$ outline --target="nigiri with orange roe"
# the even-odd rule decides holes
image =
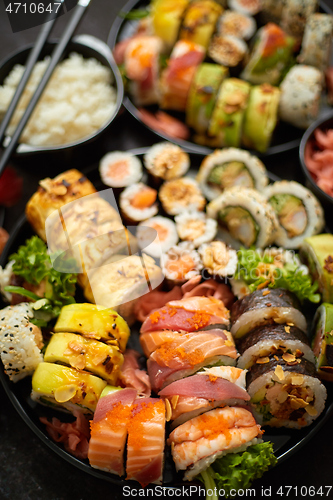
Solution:
[[[162,271],[167,280],[170,285],[179,285],[184,283],[195,276],[199,276],[202,266],[199,254],[194,248],[192,243],[184,241],[170,248],[162,257]]]
[[[106,154],[100,161],[99,170],[101,178],[104,184],[113,188],[123,188],[138,182],[142,179],[142,165],[139,159],[134,155],[128,152],[115,151]]]
[[[127,221],[132,222],[140,222],[155,216],[158,212],[158,204],[156,203],[157,195],[157,191],[154,189],[142,183],[138,183],[127,187],[120,195],[120,207],[122,214]]]

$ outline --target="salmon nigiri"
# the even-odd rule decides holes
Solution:
[[[120,476],[124,474],[124,452],[126,441],[128,425],[131,415],[132,404],[137,396],[137,391],[134,389],[125,389],[117,390],[103,396],[99,399],[93,421],[91,423],[91,436],[89,444],[88,457],[90,464],[93,468],[101,469],[116,474]],[[104,390],[108,393],[108,387]]]
[[[127,479],[133,479],[138,481],[143,487],[150,483],[161,484],[163,473],[163,463],[165,440],[165,404],[161,399],[147,398],[136,399],[132,406],[131,415],[128,430],[127,457]]]

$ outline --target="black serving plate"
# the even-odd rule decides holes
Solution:
[[[138,483],[131,481],[126,481],[112,474],[90,467],[88,461],[78,459],[65,451],[61,444],[56,443],[49,438],[44,425],[40,423],[39,419],[42,415],[51,418],[55,415],[62,420],[72,420],[71,416],[58,412],[53,409],[42,406],[31,400],[30,396],[31,388],[31,378],[28,377],[16,383],[11,382],[4,372],[2,364],[0,360],[0,380],[12,404],[24,421],[43,443],[63,459],[88,474],[121,486],[128,485],[134,488],[138,488]],[[274,446],[274,451],[279,463],[290,458],[292,454],[313,438],[318,431],[333,414],[333,388],[327,383],[328,396],[324,412],[312,425],[300,430],[284,428],[280,429],[266,428],[264,436],[265,441],[271,441]],[[29,238],[34,234],[24,214],[15,225],[8,242],[0,258],[0,265],[5,266],[10,255]],[[164,485],[173,488],[182,484],[181,476],[176,473],[170,453],[167,448],[164,475]],[[97,189],[103,189],[96,164],[83,171],[94,184]],[[134,326],[127,346],[142,352],[139,342],[139,324]],[[190,154],[193,170],[198,168],[203,158],[198,154]],[[142,159],[148,148],[141,148],[131,151]],[[279,180],[278,176],[268,173],[269,178],[273,181]],[[82,295],[79,290],[77,300],[82,301]],[[5,307],[0,298],[0,308]]]
[[[298,148],[304,131],[284,122],[279,122],[274,132],[270,147],[264,154],[257,151],[250,151],[260,158],[265,158]],[[127,20],[123,17],[134,9],[142,9],[150,4],[150,0],[129,0],[122,9],[121,14],[119,13],[114,22],[109,33],[107,42],[112,50],[118,42],[126,39],[134,33],[138,21],[131,20]],[[171,141],[179,145],[188,151],[206,155],[213,151],[210,147],[200,145],[190,141],[186,141],[168,136],[168,135],[153,129],[143,122],[138,109],[129,96],[125,92],[123,103],[124,107],[141,123],[162,139]],[[324,1],[320,1],[320,11],[331,14],[333,11],[330,5]],[[166,110],[168,114],[174,116],[184,122],[184,114]],[[148,106],[147,110],[154,112],[158,109],[157,106]]]

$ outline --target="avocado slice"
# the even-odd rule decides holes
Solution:
[[[305,239],[300,249],[301,258],[308,266],[314,281],[317,280],[319,285],[319,290],[322,295],[323,302],[333,303],[333,234],[323,233],[325,234],[316,235]]]
[[[311,346],[316,357],[316,366],[319,376],[324,379],[329,381],[333,381],[333,305],[328,303],[323,303],[318,309],[316,315],[316,325]]]
[[[289,238],[291,238],[303,234],[307,226],[308,220],[307,212],[302,200],[293,195],[287,194],[275,194],[269,201],[273,208],[276,212],[281,226],[285,229]]]
[[[243,246],[249,247],[255,244],[257,240],[260,229],[258,225],[248,210],[241,207],[230,206],[232,207],[227,207],[220,211],[218,215],[219,220],[222,225],[227,228],[232,237],[240,242]]]

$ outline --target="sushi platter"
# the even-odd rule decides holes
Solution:
[[[224,121],[237,123],[238,117],[221,116],[217,118],[218,108],[222,109],[222,103],[217,102],[207,131],[209,120],[205,125],[208,118],[201,120],[205,110],[200,111],[200,120],[195,116],[199,111],[199,103],[198,98],[205,88],[218,88],[222,80],[224,87],[220,87],[220,97],[223,91],[226,99],[240,92],[249,93],[247,79],[252,84],[267,82],[268,73],[264,75],[263,80],[252,79],[245,74],[246,70],[240,75],[232,66],[230,74],[232,78],[228,79],[228,68],[226,74],[220,74],[218,64],[203,63],[199,68],[196,74],[197,83],[193,83],[186,105],[186,119],[183,112],[185,105],[172,102],[172,96],[169,103],[164,101],[159,107],[148,100],[146,104],[137,97],[132,87],[128,85],[128,77],[125,78],[125,91],[124,106],[134,117],[163,139],[172,140],[190,151],[206,154],[216,147],[226,147],[230,146],[245,147],[251,150],[256,150],[256,154],[262,157],[273,155],[294,149],[298,147],[301,139],[306,118],[289,118],[291,95],[301,94],[303,90],[298,87],[293,90],[293,78],[297,79],[298,66],[296,64],[282,87],[282,93],[280,97],[280,119],[276,121],[276,111],[279,98],[277,84],[272,80],[273,87],[265,89],[260,87],[253,87],[242,132],[243,138],[228,137],[229,130],[224,138],[220,136],[216,139],[216,131]],[[135,13],[144,13],[151,3],[146,0],[130,0],[124,7],[112,26],[108,40],[108,45],[116,52],[118,43],[119,47],[135,35],[139,23]],[[271,136],[271,140],[258,136],[262,135],[260,131],[252,136],[252,129],[256,130],[261,120],[268,124],[264,133]],[[257,116],[255,109],[256,105],[261,105],[271,109],[271,116]],[[325,94],[320,98],[321,104],[320,116],[327,114],[330,110]],[[320,2],[320,12],[329,14],[333,11],[327,2]],[[216,103],[207,104],[209,96],[202,97],[202,101],[207,106],[206,113],[211,114],[211,109]],[[305,79],[312,82],[320,76],[316,76],[309,71]],[[267,21],[262,12],[262,18],[259,17],[258,28],[263,20]],[[274,94],[276,88],[276,96],[269,97],[265,102],[265,93],[270,95]],[[254,114],[250,114],[250,104],[253,100],[253,104]],[[207,61],[219,62],[212,55]],[[251,37],[250,50],[254,42],[255,36]],[[309,94],[305,101],[310,103],[312,98]],[[215,126],[213,121],[215,116],[218,121]],[[176,118],[177,124],[172,122],[172,117]],[[312,111],[318,116],[317,104],[316,111]],[[273,38],[279,35],[271,33]],[[181,1],[178,8],[182,10]],[[208,139],[203,137],[208,133]],[[120,65],[121,72],[124,64]],[[193,91],[197,87],[197,94]],[[184,128],[186,122],[187,132]],[[194,38],[196,27],[193,31]],[[156,28],[156,36],[159,30]],[[183,130],[179,122],[183,124]],[[191,128],[191,134],[188,133]]]

